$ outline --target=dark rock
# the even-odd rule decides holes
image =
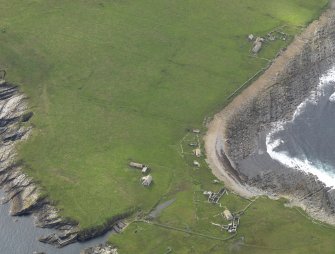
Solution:
[[[33,179],[24,174],[21,165],[22,163],[16,159],[15,144],[21,140],[27,138],[32,127],[22,126],[21,122],[27,122],[33,116],[33,112],[27,112],[27,105],[25,96],[18,91],[17,87],[5,83],[0,86],[0,185],[4,190],[6,195],[2,198],[1,203],[5,203],[10,202],[10,214],[14,216],[29,214],[33,213],[36,219],[35,222],[38,226],[44,227],[55,228],[63,230],[57,234],[42,238],[46,242],[50,241],[60,247],[76,241],[77,237],[77,224],[73,222],[60,217],[56,208],[49,204],[48,200],[44,198],[41,194],[40,188],[34,183]]]
[[[33,116],[33,112],[27,112],[29,113],[24,113],[26,114],[22,115],[21,120],[23,122],[28,122],[31,118]]]
[[[81,230],[78,235],[78,240],[79,242],[86,241],[95,237],[101,236],[108,232],[112,230],[117,233],[121,232],[126,225],[126,224],[122,222],[122,220],[130,215],[130,211],[129,213],[122,214],[111,219],[102,225],[101,225],[87,229]]]
[[[38,240],[41,242],[49,244],[57,247],[60,248],[75,242],[77,241],[78,231],[72,230],[67,230],[69,231],[65,231],[58,233],[54,233],[47,236],[41,237]]]
[[[30,120],[34,113],[27,111],[26,97],[18,91],[18,88],[6,83],[0,85],[0,187],[4,189],[6,195],[0,201],[1,204],[10,202],[10,214],[14,216],[33,214],[35,219],[35,224],[40,227],[57,229],[57,232],[40,238],[41,242],[48,243],[60,247],[70,244],[77,241],[85,241],[104,234],[108,231],[113,229],[114,225],[118,232],[126,225],[117,223],[122,219],[129,216],[131,213],[126,213],[119,216],[116,216],[102,225],[88,229],[79,231],[77,222],[59,216],[59,210],[41,194],[41,189],[31,178],[25,175],[21,167],[23,167],[22,163],[16,159],[15,145],[22,140],[29,136],[31,129],[28,125],[22,123]],[[105,252],[108,253],[116,253],[114,252]]]
[[[328,12],[329,18],[327,24],[319,28],[310,41],[306,43],[301,53],[296,57],[288,60],[285,70],[281,72],[275,77],[273,77],[273,85],[269,88],[250,100],[242,107],[228,120],[226,132],[227,138],[230,141],[226,143],[225,152],[241,179],[240,180],[250,186],[256,187],[267,193],[285,196],[290,196],[306,205],[306,207],[312,207],[316,210],[322,210],[330,216],[334,216],[335,212],[335,191],[327,189],[323,183],[318,180],[315,176],[293,169],[289,169],[282,165],[269,165],[264,171],[250,170],[242,167],[243,161],[249,158],[258,151],[258,146],[259,134],[271,128],[271,124],[281,120],[287,120],[291,119],[294,112],[298,105],[315,89],[319,82],[320,75],[328,70],[335,65],[335,19],[334,12]]]
[[[80,254],[118,254],[117,249],[113,247],[110,245],[106,244],[104,245],[100,244],[100,245],[93,247],[88,248],[80,252]]]

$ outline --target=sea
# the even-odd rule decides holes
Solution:
[[[287,121],[279,121],[273,124],[271,131],[266,135],[265,142],[266,151],[272,159],[288,167],[315,175],[328,187],[335,188],[335,66],[321,76],[317,87],[296,109],[291,120]]]
[[[0,254],[31,254],[35,253],[58,254],[79,254],[81,250],[90,247],[95,246],[99,244],[104,243],[108,240],[109,235],[107,234],[101,237],[93,239],[84,243],[75,243],[64,247],[60,249],[47,244],[44,244],[38,241],[39,237],[53,233],[54,231],[50,229],[44,229],[35,227],[34,224],[33,216],[26,216],[14,217],[9,215],[9,204],[0,205]],[[4,192],[0,190],[0,199],[4,196]]]
[[[272,160],[287,167],[317,176],[326,186],[335,188],[335,66],[320,77],[318,86],[296,109],[291,120],[287,121],[279,121],[273,124],[272,128],[265,136],[258,154],[249,158],[241,163],[242,168],[247,168],[250,173],[250,170],[258,171],[260,167],[265,167]],[[0,254],[30,254],[42,252],[49,254],[79,254],[82,249],[107,242],[108,234],[84,243],[75,243],[60,249],[41,243],[37,240],[40,236],[50,234],[54,230],[37,228],[34,225],[32,216],[15,217],[9,216],[9,204],[0,205]],[[4,194],[0,189],[0,199]]]

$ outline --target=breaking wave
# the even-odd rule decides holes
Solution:
[[[333,93],[329,98],[330,103],[331,102],[335,102],[335,93]]]
[[[299,105],[294,113],[292,120],[288,121],[279,121],[274,124],[272,129],[266,137],[266,149],[271,158],[288,167],[315,175],[321,181],[328,187],[335,187],[335,93],[335,66],[324,75],[320,79],[317,89],[311,93],[309,97]]]

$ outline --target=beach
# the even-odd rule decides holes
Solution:
[[[329,223],[334,224],[333,207],[333,191],[312,174],[308,174],[302,171],[292,169],[272,159],[264,146],[266,137],[275,123],[291,120],[297,108],[318,86],[320,77],[334,65],[333,42],[334,34],[331,28],[334,23],[334,10],[327,10],[320,18],[312,23],[299,35],[293,41],[287,48],[281,52],[271,65],[256,81],[251,84],[238,95],[220,112],[216,115],[208,127],[208,131],[204,139],[208,164],[211,168],[214,175],[223,180],[228,188],[242,196],[249,197],[260,195],[266,195],[272,198],[285,197],[296,205],[301,207],[313,217]]]

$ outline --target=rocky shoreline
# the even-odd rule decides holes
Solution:
[[[215,175],[225,181],[228,186],[243,196],[266,195],[273,197],[286,197],[295,205],[302,207],[313,217],[331,224],[335,224],[335,191],[328,188],[314,176],[294,169],[287,168],[279,163],[265,163],[265,170],[252,169],[248,168],[248,160],[251,161],[254,154],[258,153],[260,141],[270,130],[273,124],[281,120],[290,120],[298,105],[315,90],[319,82],[320,75],[335,65],[335,17],[334,10],[327,10],[318,21],[313,22],[301,35],[297,36],[291,45],[279,56],[262,76],[233,100],[223,111],[216,115],[213,121],[209,126],[208,132],[205,138],[205,144],[208,161]],[[234,170],[227,170],[227,160]]]
[[[118,253],[117,249],[107,244],[105,245],[101,245],[94,247],[88,248],[80,252],[80,254],[118,254]]]
[[[32,129],[28,122],[33,115],[33,113],[29,111],[26,96],[20,92],[16,86],[8,83],[5,83],[0,86],[0,138],[1,142],[0,147],[1,160],[0,161],[0,187],[5,191],[6,195],[1,201],[2,204],[10,202],[10,215],[14,216],[18,216],[30,214],[34,215],[36,226],[43,228],[52,228],[58,230],[57,239],[51,240],[51,236],[45,237],[41,237],[41,242],[47,242],[56,246],[61,247],[74,242],[79,232],[77,225],[60,217],[58,211],[42,194],[41,188],[35,183],[33,179],[24,173],[22,162],[17,161],[15,147],[17,143],[28,138]]]
[[[31,133],[32,129],[29,121],[33,114],[28,108],[27,97],[19,91],[18,87],[4,81],[0,86],[0,152],[1,156],[0,161],[0,188],[4,190],[5,196],[0,200],[0,204],[10,203],[10,215],[17,216],[32,214],[34,218],[34,223],[37,227],[54,229],[56,231],[49,235],[40,237],[39,241],[56,246],[60,248],[75,242],[83,242],[102,235],[110,231],[118,233],[127,225],[123,220],[131,214],[125,213],[119,216],[116,216],[102,225],[92,228],[83,230],[79,228],[78,223],[64,218],[59,215],[59,210],[43,195],[40,187],[33,179],[24,173],[24,167],[23,162],[18,161],[15,147],[19,142],[27,139]],[[99,246],[85,253],[117,253],[115,249]],[[110,249],[110,252],[106,251]]]

